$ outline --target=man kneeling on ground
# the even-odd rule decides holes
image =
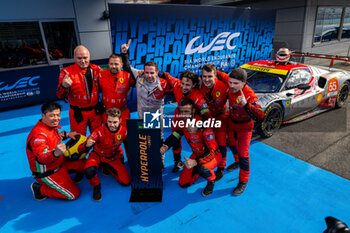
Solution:
[[[111,108],[106,111],[107,119],[106,125],[103,125],[98,128],[89,136],[85,145],[85,148],[91,148],[93,145],[93,151],[90,153],[85,166],[85,174],[90,184],[94,187],[93,198],[96,202],[102,199],[100,179],[98,178],[97,171],[99,166],[103,165],[116,179],[119,183],[125,186],[130,185],[130,175],[123,162],[124,159],[123,152],[121,145],[127,136],[127,131],[125,127],[120,124],[121,116],[121,111],[115,108]]]
[[[180,175],[179,184],[182,187],[187,187],[191,185],[201,176],[207,180],[207,184],[201,195],[206,196],[212,194],[216,177],[213,169],[216,168],[221,159],[221,155],[217,150],[218,146],[215,140],[214,131],[210,128],[197,128],[194,123],[194,126],[178,127],[172,133],[166,140],[160,149],[161,153],[164,153],[173,146],[178,145],[182,135],[184,135],[193,152],[189,159],[185,158],[185,165]],[[195,120],[195,122],[203,120],[200,116],[195,113],[195,103],[190,99],[184,99],[180,101],[179,108],[180,113],[179,120],[183,120],[186,125],[186,122]]]
[[[70,200],[74,200],[78,198],[80,194],[79,188],[69,175],[68,170],[71,170],[82,173],[86,159],[76,160],[67,160],[63,157],[66,150],[66,145],[61,141],[69,138],[75,139],[79,134],[75,132],[68,133],[64,131],[59,133],[58,128],[62,128],[58,125],[61,118],[61,106],[58,104],[53,102],[44,104],[41,109],[42,113],[42,119],[38,121],[28,136],[26,150],[30,168],[37,182],[32,183],[31,187],[35,200],[43,200],[48,197],[65,199]]]

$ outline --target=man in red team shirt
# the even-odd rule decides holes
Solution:
[[[96,129],[88,138],[85,145],[82,146],[80,150],[84,150],[93,146],[93,151],[89,155],[84,168],[85,174],[90,184],[94,187],[93,198],[96,202],[102,199],[100,179],[98,178],[97,171],[98,167],[102,165],[112,174],[119,183],[125,186],[130,185],[130,175],[123,162],[123,150],[121,147],[122,142],[126,139],[127,133],[126,127],[125,127],[120,123],[121,115],[121,111],[115,108],[111,108],[106,111],[107,119],[107,123]]]
[[[79,134],[75,132],[68,133],[64,131],[59,133],[58,128],[62,128],[58,125],[61,118],[61,106],[56,103],[46,103],[41,107],[42,115],[42,119],[38,121],[28,136],[27,141],[26,151],[31,171],[37,182],[32,183],[31,187],[35,200],[43,200],[48,197],[55,198],[59,198],[69,200],[74,200],[78,198],[80,194],[80,190],[74,181],[69,176],[68,170],[73,170],[78,172],[82,172],[84,167],[85,159],[72,161],[66,160],[63,155],[66,150],[66,145],[62,141],[69,137],[73,139]]]
[[[169,83],[171,87],[178,105],[182,99],[190,99],[194,102],[196,111],[198,114],[206,119],[212,117],[207,103],[204,97],[200,92],[197,87],[199,86],[199,79],[198,75],[191,71],[186,71],[180,74],[180,79],[175,78],[165,72],[163,73],[162,77],[166,78]],[[181,140],[178,146],[174,147],[173,148],[174,161],[175,163],[172,172],[176,172],[180,170],[183,166],[183,162],[181,160],[181,151],[182,149],[181,144]],[[179,108],[176,108],[174,113],[175,117],[174,116],[174,121],[176,121],[177,116],[180,113]]]
[[[228,113],[226,105],[229,90],[228,83],[217,79],[217,73],[215,65],[211,64],[205,64],[202,69],[202,76],[201,74],[202,84],[200,90],[207,102],[212,116],[216,120],[221,121],[221,127],[213,129],[215,133],[215,138],[219,146],[220,153],[222,154],[222,159],[218,166],[216,173],[216,180],[220,180],[223,176],[226,165],[227,143],[227,125]]]
[[[237,150],[240,170],[239,175],[239,183],[233,191],[233,195],[241,195],[246,188],[249,177],[250,169],[249,148],[254,126],[254,120],[258,121],[264,118],[264,113],[261,107],[258,103],[258,98],[252,89],[246,84],[247,80],[247,75],[246,71],[240,68],[237,68],[232,71],[229,76],[225,75],[230,88],[229,97],[229,108],[230,110],[228,124],[229,131],[228,132],[229,146],[236,145]]]
[[[109,69],[100,72],[99,82],[102,95],[102,101],[104,105],[107,110],[111,108],[116,108],[121,110],[121,123],[126,128],[126,119],[130,119],[130,112],[127,106],[127,97],[130,91],[130,87],[135,85],[135,81],[132,77],[130,73],[120,69],[123,67],[122,56],[115,54],[110,55],[108,65],[109,65]],[[105,124],[106,121],[106,115],[104,112],[102,120]]]
[[[209,196],[213,191],[216,176],[213,170],[221,160],[221,155],[217,150],[218,146],[215,140],[215,135],[211,128],[197,128],[195,123],[192,127],[192,125],[180,128],[181,127],[176,127],[172,134],[165,141],[160,150],[161,153],[165,153],[170,147],[177,145],[180,141],[182,136],[184,135],[192,150],[192,154],[189,159],[185,157],[185,166],[180,174],[179,183],[180,187],[187,187],[191,185],[201,176],[207,180],[207,184],[202,193],[203,196]],[[186,123],[189,120],[201,121],[202,119],[196,112],[195,105],[192,99],[182,99],[179,104],[179,110],[182,117],[178,120],[182,120]]]
[[[68,98],[70,104],[69,117],[71,130],[86,136],[87,126],[89,126],[91,132],[102,124],[101,116],[96,113],[99,113],[99,107],[98,103],[99,99],[98,88],[98,79],[99,73],[102,69],[98,66],[90,63],[90,54],[86,47],[79,45],[74,49],[74,58],[76,63],[61,70],[59,77],[59,84],[56,93],[59,99],[64,99]]]

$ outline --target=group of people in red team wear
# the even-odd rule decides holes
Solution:
[[[157,64],[153,62],[146,62],[143,72],[130,66],[127,56],[128,44],[123,44],[121,55],[113,54],[109,57],[109,69],[103,70],[98,66],[90,63],[90,55],[88,49],[80,44],[74,51],[75,64],[62,69],[59,76],[59,84],[56,92],[59,99],[67,99],[70,105],[69,114],[71,132],[59,131],[61,106],[55,102],[45,103],[42,107],[42,116],[28,136],[26,150],[30,167],[36,182],[30,184],[35,200],[42,200],[48,197],[73,200],[79,197],[80,191],[77,185],[85,175],[93,189],[93,199],[99,202],[102,198],[100,180],[98,176],[99,167],[105,175],[112,174],[120,184],[126,186],[130,184],[130,175],[124,163],[122,144],[127,148],[127,136],[126,119],[130,119],[130,112],[127,107],[127,98],[131,87],[136,86],[139,118],[146,111],[163,110],[164,98],[167,93],[173,92],[178,105],[175,111],[174,121],[184,120],[201,121],[211,118],[221,121],[221,128],[181,127],[173,127],[171,135],[165,139],[160,149],[162,156],[172,147],[174,158],[174,167],[171,171],[176,172],[182,169],[178,184],[183,188],[191,185],[201,176],[208,181],[201,195],[208,196],[213,192],[215,182],[223,177],[226,164],[227,145],[231,150],[236,161],[226,168],[230,171],[239,168],[239,182],[233,191],[233,195],[241,195],[246,188],[250,173],[249,147],[255,121],[262,120],[264,114],[252,89],[246,83],[248,74],[241,68],[234,69],[229,75],[219,71],[211,64],[204,65],[200,77],[192,71],[182,72],[179,80],[165,72],[160,74]],[[67,159],[64,154],[67,150],[66,144],[61,142],[69,138],[74,139],[87,133],[87,127],[91,133],[85,142],[80,144],[77,150],[81,153],[87,153],[92,149],[87,158],[76,160]],[[184,135],[192,150],[192,155],[181,162],[181,139]],[[75,177],[71,178],[71,173],[76,173]]]

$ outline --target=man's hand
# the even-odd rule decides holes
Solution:
[[[130,38],[127,44],[125,44],[121,45],[121,53],[127,53],[128,50],[131,42],[131,40]]]
[[[143,77],[144,75],[144,70],[138,70],[138,77]]]
[[[63,154],[66,150],[66,146],[63,142],[62,144],[62,139],[60,139],[60,140],[56,145],[56,147],[54,153],[55,157],[58,157]]]
[[[68,75],[69,74],[66,74],[62,81],[62,86],[65,88],[69,88],[72,84],[73,81],[71,79]]]
[[[160,152],[161,154],[165,154],[166,152],[169,148],[167,145],[163,144],[161,148],[160,147]]]
[[[190,169],[197,165],[197,161],[196,160],[184,157],[184,158],[186,161],[184,163],[187,169]]]
[[[73,132],[69,132],[67,136],[68,137],[72,139],[76,139],[78,135],[79,137],[80,134],[74,131]]]
[[[245,106],[247,103],[247,101],[242,90],[242,88],[240,91],[241,95],[237,97],[237,99],[238,103],[242,105],[243,106]]]
[[[86,143],[86,147],[90,147],[94,145],[96,142],[97,141],[95,141],[91,138],[89,139],[88,139]]]

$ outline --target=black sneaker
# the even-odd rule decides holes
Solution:
[[[182,161],[180,159],[179,161],[175,161],[174,168],[172,170],[173,173],[178,172],[184,165]]]
[[[45,200],[48,197],[46,196],[42,194],[41,195],[40,187],[41,189],[41,184],[34,182],[31,184],[31,188],[33,195],[34,198],[39,201]]]
[[[224,173],[224,168],[217,168],[216,172],[215,173],[216,177],[215,181],[217,181],[221,179],[223,177]]]
[[[101,190],[101,186],[100,184],[95,186],[94,185],[93,198],[95,201],[101,201],[102,197]]]
[[[110,174],[109,170],[104,166],[101,166],[101,171],[104,176],[109,176]]]
[[[85,174],[81,172],[77,172],[73,180],[74,182],[79,184],[80,183],[82,182],[84,175]]]
[[[238,169],[239,167],[239,163],[238,162],[234,162],[234,163],[228,166],[227,169],[228,171],[232,171]]]
[[[213,182],[207,182],[207,184],[203,191],[202,190],[202,194],[205,198],[206,197],[212,194],[213,193],[213,189],[214,187],[215,181],[211,181]]]
[[[234,189],[232,194],[236,196],[238,196],[242,194],[246,188],[247,187],[247,183],[243,182],[239,182],[236,188]]]

